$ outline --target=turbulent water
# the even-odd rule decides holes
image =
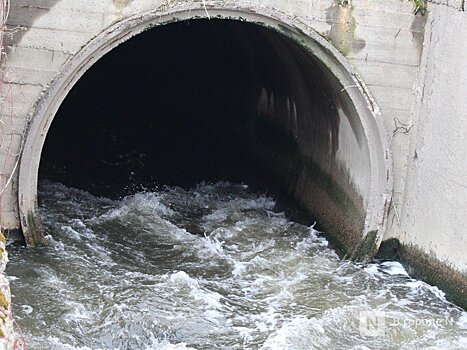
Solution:
[[[94,197],[88,193],[53,183],[44,183],[40,191],[42,217],[49,245],[36,250],[10,246],[10,262],[8,266],[18,333],[29,349],[247,349],[467,349],[467,313],[447,302],[440,290],[409,277],[401,265],[394,262],[375,262],[364,265],[342,261],[315,229],[292,222],[275,209],[274,199],[253,192],[247,186],[226,183],[202,184],[190,190],[170,188],[155,192],[138,193],[118,201]]]

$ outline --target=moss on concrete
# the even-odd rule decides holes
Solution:
[[[428,9],[428,7],[427,0],[410,0],[412,1],[414,5],[414,9],[413,13],[416,15],[417,14],[425,15]]]
[[[334,203],[339,206],[346,209],[350,216],[354,218],[363,228],[364,213],[355,203],[340,185],[335,182],[328,173],[325,172],[314,162],[310,158],[302,159],[302,164],[320,187],[324,189]]]
[[[422,280],[429,284],[434,285],[441,289],[446,295],[447,299],[452,302],[467,310],[467,276],[448,266],[444,263],[425,253],[415,246],[401,244],[399,240],[393,238],[382,242],[376,257],[385,260],[396,260],[402,263],[406,268],[411,276]]]
[[[338,253],[342,257],[355,255],[354,259],[369,258],[377,250],[372,246],[375,242],[376,234],[371,234],[362,240],[365,215],[363,205],[358,198],[354,198],[312,159],[304,156],[300,151],[298,140],[284,128],[269,119],[252,116],[254,131],[250,133],[248,149],[251,156],[271,185],[269,188],[274,188],[290,198],[305,216],[316,218],[319,223],[318,229],[323,231],[333,247]],[[359,254],[353,254],[355,248],[360,247]],[[372,244],[366,241],[373,236]]]
[[[43,229],[39,219],[34,213],[30,211],[27,216],[27,233],[25,236],[25,240],[28,246],[36,247],[42,244],[43,242]]]
[[[377,231],[370,231],[361,241],[353,252],[351,256],[351,260],[358,261],[367,261],[373,258],[377,251],[376,239],[377,237]]]

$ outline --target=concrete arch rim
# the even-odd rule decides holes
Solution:
[[[38,213],[37,190],[38,176],[41,154],[48,131],[57,111],[71,89],[87,70],[103,56],[119,45],[146,30],[173,22],[195,19],[219,18],[229,20],[242,20],[278,30],[295,42],[300,38],[307,38],[306,47],[310,53],[326,64],[331,72],[343,86],[355,107],[364,131],[364,136],[368,145],[370,157],[371,181],[369,199],[362,238],[372,231],[377,231],[375,244],[379,244],[383,239],[392,191],[392,156],[389,148],[387,133],[382,121],[380,110],[370,92],[353,68],[342,54],[311,27],[287,15],[272,9],[267,9],[258,7],[216,6],[205,7],[200,3],[198,7],[179,5],[164,11],[157,9],[126,18],[104,30],[81,48],[67,64],[36,104],[34,116],[28,128],[19,166],[18,199],[20,222],[24,237],[28,245],[35,245],[40,238],[42,230]]]

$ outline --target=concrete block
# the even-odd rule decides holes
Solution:
[[[18,226],[19,215],[17,211],[1,211],[0,214],[2,224],[6,227],[14,228]]]
[[[0,122],[2,134],[4,138],[11,135],[25,135],[26,130],[25,129],[27,124],[27,120],[25,117],[21,117],[9,116],[5,115],[7,116],[2,116]]]
[[[99,31],[110,25],[114,19],[114,15],[110,13],[85,11],[78,14],[76,10],[56,8],[51,11],[46,9],[34,7],[14,7],[11,12],[7,22],[9,26],[19,26],[59,30],[63,31],[84,32],[92,32]]]
[[[388,86],[372,85],[367,85],[375,98],[376,102],[383,108],[387,106],[391,106],[393,108],[403,110],[410,110],[412,106],[414,97],[414,93],[412,89],[395,87]]]
[[[70,59],[71,55],[60,51],[14,46],[9,46],[7,49],[7,67],[11,66],[20,68],[35,69],[56,71],[61,69],[64,64]]]
[[[388,12],[401,13],[405,14],[413,11],[413,4],[408,1],[398,1],[376,0],[353,0],[352,5],[357,8],[365,8],[369,10],[376,10],[384,12]]]
[[[54,8],[58,9],[71,10],[75,11],[80,10],[88,12],[104,12],[105,9],[108,9],[111,0],[36,0],[33,2],[30,0],[15,0],[12,6],[13,11],[16,8],[20,9],[29,8],[39,10],[43,10],[48,11]]]
[[[357,71],[361,77],[367,84],[372,85],[386,86],[407,89],[412,89],[416,81],[417,77],[418,67],[414,66],[401,65],[390,63],[380,63],[372,61],[366,61],[351,59],[350,62],[356,67]]]
[[[6,69],[6,73],[8,76],[8,81],[14,84],[18,84],[19,85],[23,84],[32,85],[37,85],[43,87],[50,83],[53,79],[60,71],[47,70],[43,70],[30,68],[24,68],[11,66]]]
[[[13,116],[22,117],[26,117],[31,111],[32,106],[33,106],[40,96],[44,88],[42,86],[26,84],[5,84],[6,88],[10,88],[14,100],[13,109]]]
[[[414,117],[412,112],[408,109],[397,109],[392,107],[385,104],[386,105],[380,106],[381,112],[385,120],[385,125],[389,135],[397,129],[401,132],[405,129],[411,129],[414,124]]]
[[[23,31],[22,35],[18,34],[12,36],[11,40],[7,40],[7,44],[12,46],[12,45],[29,48],[53,51],[60,51],[69,54],[74,54],[90,40],[91,40],[94,35],[88,32],[69,31],[44,28],[34,28],[34,30],[30,30],[31,28],[25,26],[25,31]]]
[[[0,145],[0,168],[2,172],[6,173],[10,173],[9,171],[10,167],[5,167],[4,164],[9,164],[11,163],[6,163],[6,159],[17,157],[19,155],[23,141],[23,137],[19,133],[17,134],[4,135],[4,136]]]
[[[366,7],[361,7],[353,1],[353,6],[352,15],[355,19],[357,25],[361,25],[371,27],[394,28],[406,30],[410,30],[415,17],[411,11],[397,12],[381,10],[382,9],[369,9]]]

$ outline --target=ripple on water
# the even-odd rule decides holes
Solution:
[[[246,186],[227,183],[201,184],[190,190],[169,188],[156,192],[143,192],[114,201],[54,183],[46,182],[40,186],[41,210],[48,246],[37,250],[11,247],[8,272],[13,294],[14,311],[18,320],[17,330],[26,340],[30,349],[208,349],[219,348],[242,349],[467,349],[467,317],[465,312],[447,302],[441,290],[409,277],[403,266],[396,262],[373,262],[364,265],[340,260],[317,230],[289,221],[282,212],[276,212],[273,198],[255,193]],[[378,336],[365,333],[364,323],[368,320],[384,320],[384,327],[377,328]]]

